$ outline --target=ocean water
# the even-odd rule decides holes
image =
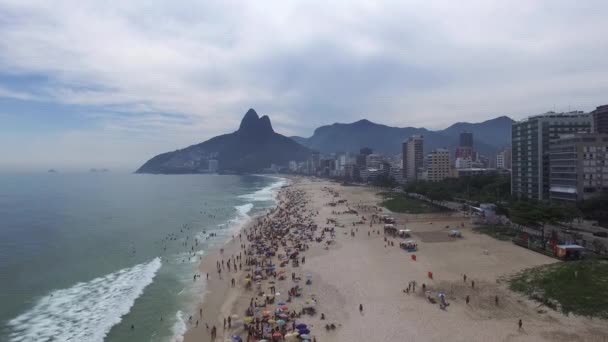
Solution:
[[[194,313],[197,296],[205,289],[204,274],[199,280],[193,280],[200,259],[211,245],[223,243],[254,215],[273,206],[275,192],[286,183],[284,179],[261,176],[203,175],[162,176],[125,174],[93,174],[58,174],[0,175],[0,341],[180,341],[189,315]]]

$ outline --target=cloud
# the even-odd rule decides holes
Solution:
[[[193,143],[236,128],[243,113],[251,106],[272,118],[276,130],[287,134],[310,135],[315,127],[337,121],[346,122],[364,118],[399,126],[444,127],[456,121],[480,121],[503,113],[517,118],[553,109],[590,109],[606,101],[608,69],[605,14],[608,4],[600,0],[575,3],[568,1],[366,1],[180,1],[140,0],[115,2],[82,0],[70,1],[0,0],[0,75],[9,75],[7,82],[0,76],[0,96],[82,108],[82,116],[91,115],[95,123],[88,133],[118,140],[124,129],[138,135],[122,142],[140,146],[164,133],[165,148],[158,144],[159,153],[187,140]],[[179,115],[182,119],[172,120],[165,115]]]

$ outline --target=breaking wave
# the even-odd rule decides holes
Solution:
[[[283,186],[287,184],[287,180],[282,178],[281,177],[278,181],[273,183],[266,187],[252,193],[239,196],[241,198],[253,201],[271,201],[275,200],[276,192]]]
[[[28,341],[79,341],[102,342],[113,326],[121,322],[121,317],[129,312],[135,301],[152,281],[162,264],[160,258],[156,258],[151,261],[128,268],[85,282],[78,283],[70,288],[57,290],[42,298],[28,311],[13,319],[8,322],[10,340],[15,342]]]

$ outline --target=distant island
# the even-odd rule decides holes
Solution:
[[[249,109],[242,120],[239,129],[235,132],[218,136],[201,143],[182,149],[157,155],[142,165],[135,173],[162,174],[234,173],[248,173],[264,171],[274,165],[286,165],[290,161],[304,161],[309,157],[312,151],[289,138],[274,132],[269,116],[259,117],[254,109]]]
[[[50,169],[46,172],[49,173],[58,173],[58,171],[54,169]]]

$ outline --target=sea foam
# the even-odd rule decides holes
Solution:
[[[181,311],[177,311],[176,316],[176,321],[172,328],[172,331],[173,335],[170,340],[172,342],[181,342],[185,339],[183,337],[187,330],[187,326],[183,318],[182,312]]]
[[[118,271],[92,280],[88,282],[82,282],[66,289],[56,290],[38,300],[36,304],[28,311],[13,319],[8,322],[10,340],[15,342],[26,341],[80,341],[101,342],[113,326],[121,322],[121,317],[129,312],[135,301],[152,281],[162,264],[160,258],[156,258],[151,261]]]
[[[287,184],[287,180],[280,177],[278,181],[271,184],[270,185],[250,194],[247,194],[239,196],[241,198],[253,201],[273,201],[275,198],[277,190],[283,186]]]

